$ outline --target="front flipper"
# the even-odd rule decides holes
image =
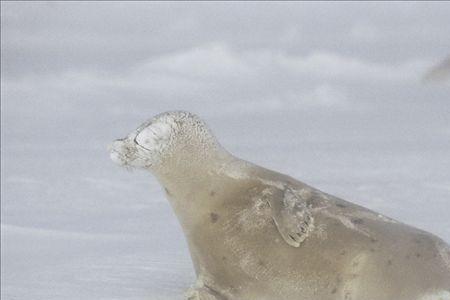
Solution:
[[[306,202],[301,196],[289,187],[285,185],[284,189],[272,188],[268,191],[264,195],[271,209],[272,217],[277,228],[284,240],[290,245],[294,247],[299,247],[302,242],[306,239],[314,227],[313,218]]]

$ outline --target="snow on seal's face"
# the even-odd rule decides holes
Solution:
[[[140,167],[150,167],[158,163],[170,145],[173,138],[177,134],[178,128],[176,120],[179,113],[173,112],[156,116],[143,124],[125,138],[116,140],[109,146],[110,156],[113,161],[118,164],[123,166]]]
[[[157,165],[166,157],[170,156],[174,150],[175,143],[186,143],[187,139],[191,143],[195,140],[205,140],[213,139],[205,125],[198,117],[188,112],[180,111],[168,112],[156,116],[143,124],[125,138],[114,141],[109,147],[110,155],[111,159],[116,163],[122,166],[141,167],[148,168]]]

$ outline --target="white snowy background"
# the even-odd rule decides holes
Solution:
[[[363,205],[450,240],[450,86],[448,82],[426,83],[421,79],[429,69],[450,54],[450,3],[433,3],[147,3],[7,2],[1,1],[1,142],[1,296],[3,300],[104,299],[182,299],[181,294],[195,279],[184,237],[159,185],[151,175],[140,171],[128,172],[110,162],[106,147],[113,139],[122,137],[153,115],[167,110],[182,109],[197,113],[205,119],[223,144],[237,156],[290,175],[325,191]]]

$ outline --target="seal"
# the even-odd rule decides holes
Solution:
[[[185,296],[190,300],[272,300],[415,300],[450,299],[450,248],[445,242],[431,234],[404,224],[365,208],[325,193],[290,177],[258,166],[238,158],[228,152],[221,146],[203,121],[191,112],[175,111],[161,114],[151,119],[124,138],[115,141],[109,148],[111,159],[122,166],[140,168],[150,171],[162,185],[186,236],[197,279]]]

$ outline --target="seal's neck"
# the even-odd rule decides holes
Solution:
[[[227,167],[232,161],[238,160],[219,145],[212,146],[207,149],[194,149],[192,145],[178,150],[176,155],[172,155],[169,159],[167,159],[159,165],[150,170],[157,178],[164,187],[181,197],[201,188],[207,188],[207,186],[213,179],[221,174],[223,169]]]
[[[217,151],[211,152],[206,156],[198,157],[190,157],[190,159],[185,159],[170,162],[170,165],[165,165],[164,167],[152,172],[157,178],[166,191],[167,197],[186,235],[194,231],[197,226],[207,219],[217,206],[220,206],[224,199],[218,191],[226,189],[226,185],[232,181],[224,174],[223,170],[228,168],[238,159],[222,149],[218,149]]]

